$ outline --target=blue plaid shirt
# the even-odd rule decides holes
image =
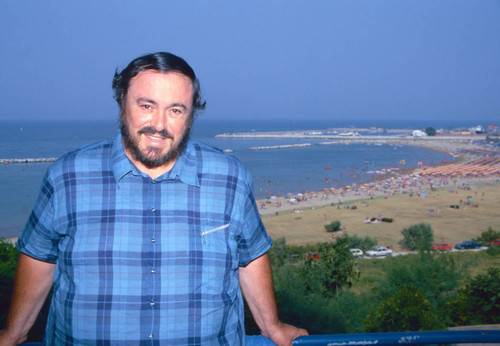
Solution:
[[[45,175],[38,200],[18,242],[19,249],[27,255],[43,261],[56,263],[53,295],[44,343],[51,345],[74,344],[134,344],[163,345],[168,344],[197,345],[217,344],[236,345],[244,343],[243,306],[238,279],[238,269],[268,251],[272,243],[261,221],[255,202],[251,177],[238,159],[191,139],[171,170],[154,180],[138,170],[125,155],[120,135],[113,138],[68,153],[54,163]]]

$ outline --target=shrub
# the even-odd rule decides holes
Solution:
[[[350,287],[354,281],[359,278],[359,273],[355,259],[350,253],[346,236],[338,239],[335,243],[325,243],[321,244],[318,250],[319,254],[319,258],[315,259],[311,257],[306,257],[302,270],[303,281],[308,291],[321,293],[325,296],[332,296],[339,291],[338,289],[345,286]]]
[[[280,320],[287,323],[307,329],[310,334],[362,333],[364,328],[363,322],[369,310],[374,308],[374,301],[371,295],[358,295],[342,289],[334,297],[325,297],[322,293],[307,291],[303,284],[300,269],[295,266],[283,266],[274,271],[274,285]],[[255,328],[251,333],[260,334],[259,328]],[[247,316],[245,316],[245,327],[247,327]]]
[[[500,238],[500,231],[496,231],[489,227],[487,231],[481,233],[481,235],[477,238],[475,240],[481,243],[486,244],[496,239]]]
[[[388,332],[411,331],[424,331],[441,329],[437,316],[433,313],[430,302],[425,298],[421,290],[411,285],[407,285],[382,302],[378,308],[368,314],[365,320],[365,328],[367,332]]]
[[[499,256],[500,254],[500,246],[490,246],[486,251],[487,254],[491,256]]]
[[[400,245],[410,250],[414,250],[417,249],[421,251],[429,251],[433,242],[433,231],[430,225],[426,223],[420,223],[418,224],[409,226],[408,228],[403,229],[402,234],[404,238],[399,242]]]
[[[381,221],[383,222],[392,223],[393,221],[393,219],[391,218],[382,218]]]
[[[456,264],[455,257],[451,254],[435,254],[427,252],[422,252],[418,255],[414,256],[404,256],[390,259],[390,261],[383,261],[384,268],[387,274],[386,278],[381,284],[378,290],[381,299],[386,299],[393,294],[407,285],[411,285],[423,292],[424,296],[431,304],[435,311],[441,313],[440,309],[450,297],[458,291],[459,285],[464,273],[464,268]]]
[[[459,291],[455,300],[447,303],[446,307],[449,319],[454,323],[459,325],[482,324],[495,324],[500,323],[500,268],[488,268],[487,273],[478,275],[469,281],[464,288]]]
[[[347,236],[347,241],[349,248],[358,248],[362,250],[365,252],[370,249],[371,249],[377,245],[378,241],[375,239],[368,236],[366,236],[363,238],[355,235],[353,236]]]
[[[326,231],[329,232],[335,232],[340,230],[341,222],[337,220],[338,221],[334,221],[329,224],[324,226]]]

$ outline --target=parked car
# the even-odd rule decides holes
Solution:
[[[354,249],[350,249],[350,251],[355,258],[362,258],[363,256],[363,251],[361,249],[353,248]]]
[[[448,251],[452,249],[453,247],[454,246],[447,244],[449,243],[438,243],[432,246],[431,245],[431,250],[438,251]]]
[[[455,246],[456,249],[472,249],[481,248],[482,246],[482,244],[477,242],[478,241],[471,240],[467,240],[457,244]]]
[[[496,239],[491,242],[488,243],[489,246],[500,246],[500,238],[498,239]]]
[[[366,255],[370,257],[390,256],[392,256],[392,250],[385,247],[379,247],[374,250],[370,250],[366,252]]]
[[[319,252],[313,251],[308,252],[305,256],[305,259],[319,259],[320,257]]]

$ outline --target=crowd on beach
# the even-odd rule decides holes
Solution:
[[[461,155],[460,163],[454,163],[433,167],[421,166],[408,172],[402,172],[389,169],[373,181],[345,186],[339,188],[325,187],[322,191],[310,192],[303,192],[299,194],[288,194],[284,196],[269,196],[258,201],[259,208],[261,215],[272,214],[292,210],[299,213],[303,208],[313,208],[317,206],[330,205],[340,208],[351,207],[350,202],[357,200],[365,200],[377,197],[389,198],[395,194],[407,194],[411,196],[425,197],[427,191],[448,186],[466,188],[471,180],[489,182],[500,178],[500,153],[491,152],[485,156],[479,150],[475,155],[468,152]]]

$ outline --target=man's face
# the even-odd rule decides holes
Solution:
[[[191,118],[193,95],[193,88],[191,80],[186,76],[176,72],[161,73],[154,70],[147,70],[138,73],[135,77],[131,79],[120,119],[125,151],[127,155],[139,169],[144,168],[150,169],[163,167],[169,170],[173,165],[188,139],[191,126]]]

